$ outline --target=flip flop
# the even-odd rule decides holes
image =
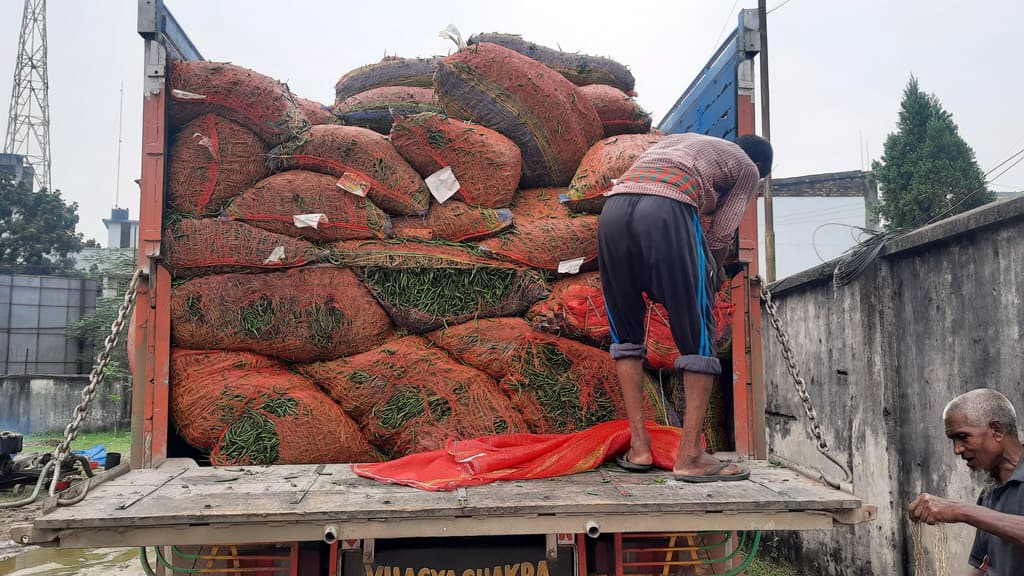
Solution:
[[[742,471],[735,474],[717,474],[732,463],[726,462],[720,462],[702,474],[697,475],[675,474],[673,476],[677,481],[681,481],[695,483],[704,483],[720,481],[726,482],[733,481],[740,481],[748,479],[750,475],[750,471],[737,465]]]
[[[635,473],[645,473],[650,471],[654,465],[650,464],[637,464],[628,460],[628,452],[621,455],[616,458],[616,464],[621,468],[628,472]]]

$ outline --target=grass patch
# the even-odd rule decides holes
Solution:
[[[116,433],[107,432],[80,433],[70,448],[76,450],[88,449],[96,445],[104,445],[108,453],[115,452],[122,454],[122,462],[128,462],[130,454],[131,442],[130,432],[126,431]],[[63,432],[52,432],[50,433],[27,435],[24,439],[23,452],[52,452],[63,439]]]

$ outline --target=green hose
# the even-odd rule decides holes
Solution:
[[[746,557],[743,563],[739,567],[728,572],[721,576],[737,576],[745,571],[753,561],[759,548],[759,545],[761,537],[761,531],[755,531],[750,551],[746,553]]]
[[[139,559],[142,566],[143,570],[147,576],[156,576],[156,574],[152,567],[150,566],[147,555],[146,547],[139,547]]]

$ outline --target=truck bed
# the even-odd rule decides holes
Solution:
[[[595,528],[603,532],[643,532],[758,529],[769,530],[829,529],[834,522],[853,523],[870,520],[874,511],[861,507],[861,499],[764,461],[745,461],[753,473],[747,482],[688,484],[675,481],[668,472],[633,474],[608,465],[592,472],[541,480],[496,483],[449,492],[428,492],[356,477],[348,465],[278,465],[270,467],[200,467],[191,459],[172,459],[153,469],[133,470],[118,476],[111,470],[107,479],[92,489],[85,500],[73,506],[53,507],[30,526],[15,528],[15,538],[24,543],[52,543],[64,547],[227,544],[237,543],[321,540],[330,526],[341,539],[579,533]]]

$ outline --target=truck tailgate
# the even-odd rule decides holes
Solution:
[[[15,529],[15,537],[24,543],[52,542],[64,547],[225,544],[254,542],[321,540],[329,527],[341,539],[518,534],[582,533],[587,531],[626,532],[829,529],[834,522],[855,523],[872,519],[874,510],[861,507],[861,499],[764,461],[746,461],[752,473],[749,481],[692,485],[675,481],[668,472],[633,474],[608,466],[584,474],[521,482],[502,482],[448,492],[427,492],[356,477],[348,465],[277,465],[270,467],[199,467],[190,459],[172,459],[153,469],[134,470],[95,486],[84,501],[72,506],[53,508],[32,524]]]

